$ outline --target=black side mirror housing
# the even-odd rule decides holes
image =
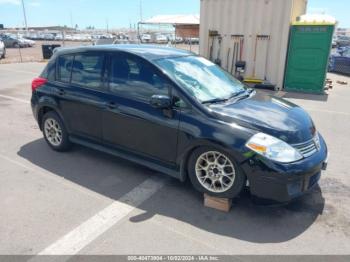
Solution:
[[[153,95],[151,98],[150,103],[152,107],[160,109],[167,109],[171,108],[172,104],[172,101],[170,97],[166,95]]]

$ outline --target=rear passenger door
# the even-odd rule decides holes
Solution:
[[[92,140],[100,141],[102,136],[102,110],[105,105],[105,80],[104,76],[105,72],[105,57],[104,53],[98,52],[87,52],[71,55],[63,55],[58,58],[57,69],[57,81],[60,86],[58,93],[60,100],[61,110],[68,129],[72,134],[81,137],[88,138]]]

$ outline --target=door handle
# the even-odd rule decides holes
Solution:
[[[64,96],[65,94],[65,90],[63,89],[59,89],[58,93],[60,96]]]
[[[107,105],[108,108],[111,109],[116,109],[117,108],[117,104],[114,102],[108,102]]]

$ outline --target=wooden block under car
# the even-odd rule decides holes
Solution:
[[[231,199],[223,198],[219,198],[207,195],[208,194],[204,194],[204,206],[216,209],[221,211],[228,212],[229,212],[231,207],[232,201]]]

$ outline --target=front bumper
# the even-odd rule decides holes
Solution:
[[[244,162],[241,166],[248,178],[251,195],[262,200],[266,200],[269,202],[286,203],[296,198],[301,196],[311,189],[316,186],[321,176],[321,172],[327,168],[328,160],[328,151],[324,140],[320,135],[320,142],[321,146],[319,151],[313,155],[309,157],[293,163],[286,164],[276,163],[268,160],[256,155]]]

